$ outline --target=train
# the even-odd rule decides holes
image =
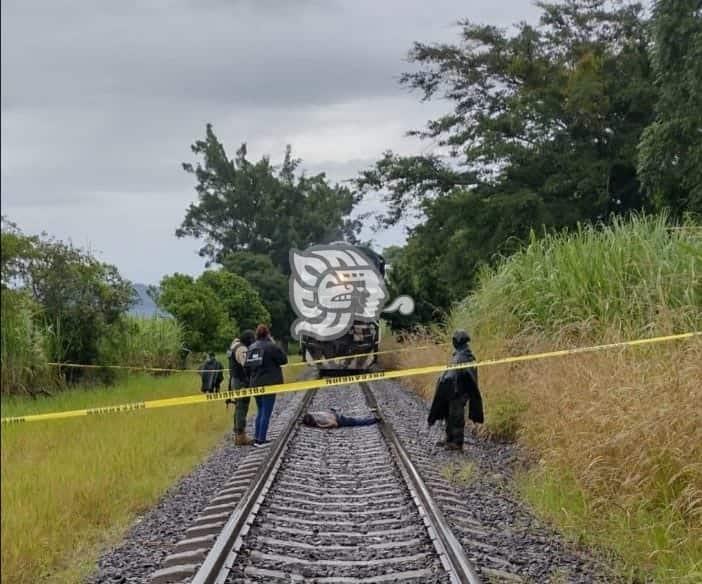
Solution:
[[[369,370],[377,361],[377,353],[381,339],[381,325],[379,319],[374,321],[365,321],[355,320],[347,333],[337,339],[322,341],[307,335],[300,335],[300,352],[303,361],[312,364],[321,374],[339,372],[361,372]],[[385,278],[385,258],[368,247],[358,245],[354,247],[372,262],[383,279]]]

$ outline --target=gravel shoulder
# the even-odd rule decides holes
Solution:
[[[493,562],[496,575],[486,577],[486,581],[499,580],[499,572],[517,573],[526,583],[611,583],[619,581],[608,564],[587,550],[578,548],[537,518],[515,493],[512,479],[516,470],[523,466],[524,458],[516,445],[496,442],[474,436],[467,431],[463,453],[448,452],[435,444],[445,436],[440,422],[429,428],[427,424],[428,407],[419,396],[395,382],[381,381],[370,385],[386,418],[392,424],[425,479],[430,478],[432,491],[440,492],[443,499],[440,503],[445,516],[455,533],[462,541],[468,557],[479,565],[490,565],[491,559],[480,552],[481,543],[507,552],[507,564],[499,567],[499,561],[505,559],[503,554]],[[477,530],[466,526],[466,519],[480,526]],[[468,467],[467,476],[460,477],[460,471]],[[451,477],[451,468],[459,475]]]

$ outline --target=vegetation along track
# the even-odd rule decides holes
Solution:
[[[244,470],[260,465],[204,559],[194,557],[192,550],[167,558],[163,568],[154,574],[152,582],[191,582],[199,584],[241,582],[306,582],[350,584],[365,582],[445,582],[475,584],[481,581],[472,567],[390,424],[328,430],[304,427],[297,423],[303,410],[338,408],[348,415],[368,415],[377,405],[369,387],[356,385],[317,393],[309,392],[278,439],[266,449],[253,450],[253,461],[243,463]]]

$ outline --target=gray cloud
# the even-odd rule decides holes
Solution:
[[[464,18],[504,25],[536,15],[536,9],[524,0],[497,3],[486,0],[384,1],[173,0],[158,2],[13,1],[2,2],[2,210],[29,232],[45,231],[101,251],[103,259],[116,263],[127,277],[151,283],[170,271],[198,272],[204,263],[196,254],[199,242],[176,240],[173,234],[194,194],[192,178],[181,170],[180,162],[193,159],[188,146],[203,135],[205,123],[211,122],[231,153],[243,141],[248,141],[252,158],[269,153],[276,162],[289,142],[310,172],[325,171],[334,181],[352,177],[387,148],[413,153],[424,146],[402,135],[443,110],[441,103],[422,104],[397,85],[397,77],[409,67],[403,60],[413,41],[453,41],[456,37],[455,21]],[[375,236],[384,245],[403,239],[402,229]]]

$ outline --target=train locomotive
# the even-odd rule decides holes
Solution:
[[[349,330],[340,337],[333,340],[320,340],[308,335],[300,335],[300,351],[303,361],[311,364],[322,374],[331,374],[335,372],[363,372],[371,368],[377,361],[377,353],[381,338],[380,319],[371,321],[354,320]],[[383,257],[366,246],[353,246],[372,262],[378,273],[384,279],[385,277],[385,261]]]

